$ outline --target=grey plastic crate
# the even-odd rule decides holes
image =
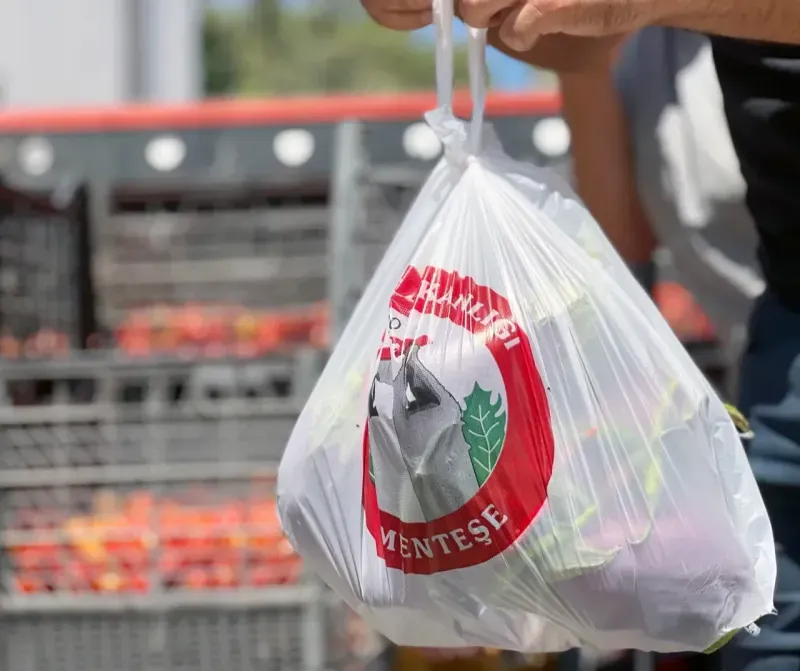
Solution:
[[[328,295],[330,303],[333,337],[338,338],[381,259],[430,169],[424,164],[376,167],[371,165],[366,146],[367,138],[364,124],[354,121],[340,124],[335,135],[334,167],[331,189],[331,236],[328,255]]]
[[[214,362],[171,359],[141,361],[107,355],[86,355],[58,361],[3,363],[0,367],[0,523],[4,594],[27,603],[119,590],[154,597],[162,593],[203,588],[235,593],[280,584],[295,584],[300,578],[298,565],[284,546],[278,551],[263,532],[270,524],[279,536],[278,518],[264,508],[272,501],[275,469],[299,412],[321,366],[320,352],[307,351],[260,360],[219,360]],[[86,518],[113,520],[129,509],[136,494],[152,509],[104,531],[102,548],[115,547],[99,560],[86,561],[86,540],[76,539],[76,524],[85,525]],[[165,522],[164,505],[196,513]],[[189,544],[195,555],[176,554],[175,546]],[[194,521],[202,511],[206,521]]]
[[[95,288],[90,268],[91,243],[88,188],[84,185],[46,191],[32,191],[9,187],[0,176],[0,325],[4,339],[23,346],[25,352],[38,348],[38,339],[43,336],[46,341],[57,340],[59,349],[86,347],[88,339],[97,329],[95,318]]]
[[[70,482],[96,478],[90,473],[102,471],[102,479],[113,481],[142,478],[159,473],[172,466],[185,466],[186,474],[196,477],[216,477],[223,473],[235,473],[238,464],[246,470],[247,464],[276,462],[280,457],[298,414],[298,407],[289,401],[262,407],[255,401],[213,405],[207,410],[187,404],[150,413],[139,409],[78,407],[73,418],[66,415],[72,408],[55,406],[54,413],[63,413],[62,417],[53,416],[46,422],[38,421],[39,407],[23,408],[26,414],[0,433],[0,485],[39,482],[35,470],[57,470],[42,478]],[[113,473],[113,467],[127,468],[129,473]]]
[[[6,615],[0,619],[5,641],[0,654],[2,668],[18,671],[220,671],[317,671],[346,668],[346,652],[326,635],[326,622],[341,617],[341,609],[312,601],[306,604],[286,605],[274,607],[251,605],[241,608],[222,608],[209,605],[198,607],[179,607],[163,611],[75,612]]]
[[[326,183],[283,185],[264,185],[218,188],[200,183],[189,189],[165,192],[157,188],[119,189],[112,194],[112,211],[107,229],[99,241],[96,268],[106,320],[111,324],[118,323],[131,309],[154,304],[228,303],[256,310],[312,304],[325,298],[325,259],[329,229]]]
[[[171,359],[141,361],[111,356],[83,356],[61,361],[4,363],[0,367],[0,487],[54,483],[121,483],[146,479],[157,481],[172,478],[217,479],[250,472],[255,464],[274,464],[279,459],[304,402],[322,366],[324,355],[312,349],[285,356],[253,360],[198,361]]]
[[[107,485],[44,485],[36,487],[6,487],[0,491],[0,518],[3,595],[16,602],[34,604],[76,598],[148,596],[206,591],[237,596],[237,592],[303,584],[307,577],[289,542],[283,537],[274,502],[274,471],[254,469],[250,476],[213,481],[147,482]]]
[[[0,668],[40,671],[93,670],[201,671],[220,669],[310,671],[351,667],[345,658],[351,654],[343,621],[348,612],[292,559],[286,541],[276,547],[277,519],[270,517],[269,525],[258,511],[271,499],[275,477],[252,468],[248,478],[93,485],[5,486],[0,492],[2,592],[0,596]],[[101,509],[113,515],[116,505],[132,501],[130,495],[147,495],[170,505],[173,516],[177,505],[197,512],[230,512],[231,503],[239,504],[245,515],[234,518],[218,514],[216,521],[196,526],[173,519],[170,525],[165,520],[166,506],[158,506],[139,523],[122,524],[105,530],[105,555],[86,555],[98,538],[76,535],[76,528],[69,524]],[[215,567],[234,570],[235,583],[214,583]],[[200,584],[193,577],[199,572],[212,580]],[[108,586],[108,576],[116,576],[121,582]],[[34,580],[38,583],[35,590],[22,589]],[[157,542],[138,542],[153,537]]]

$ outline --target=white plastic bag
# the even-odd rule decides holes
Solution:
[[[398,644],[435,647],[486,646],[529,652],[554,651],[585,643],[601,649],[703,650],[771,611],[776,568],[771,527],[736,431],[722,404],[582,205],[554,175],[507,158],[483,121],[485,35],[473,30],[468,38],[475,113],[469,126],[450,114],[452,78],[451,1],[437,5],[437,73],[440,108],[426,117],[445,145],[445,154],[419,194],[353,315],[294,430],[279,470],[278,504],[285,531],[312,569],[372,624]]]

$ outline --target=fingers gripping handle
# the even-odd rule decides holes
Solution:
[[[454,55],[453,40],[454,0],[434,0],[433,6],[436,35],[436,70],[437,98],[439,107],[452,110],[454,79]],[[473,109],[469,132],[469,151],[476,154],[479,150],[485,111],[486,85],[486,31],[469,27],[467,41],[468,55],[468,67],[471,97],[473,102]]]

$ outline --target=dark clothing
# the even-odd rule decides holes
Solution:
[[[778,552],[779,569],[775,600],[778,615],[763,619],[761,636],[742,636],[721,651],[724,671],[800,671],[800,46],[778,45],[714,37],[711,42],[731,134],[747,187],[747,203],[759,234],[758,257],[768,290],[757,302],[750,322],[749,344],[742,361],[740,385],[740,408],[750,419],[755,436],[749,450],[751,463],[771,518]]]
[[[724,97],[726,113],[733,141],[748,188],[747,203],[756,223],[760,238],[759,259],[769,289],[788,306],[800,311],[800,46],[780,45],[713,37],[712,42],[717,71]]]
[[[774,295],[768,292],[757,302],[750,324],[750,343],[742,361],[741,380],[741,406],[751,419],[754,436],[749,448],[750,460],[771,518],[778,554],[778,580],[775,599],[778,615],[765,618],[760,624],[762,630],[759,636],[740,635],[735,642],[721,649],[722,671],[800,671],[800,665],[800,379],[800,314],[789,309]]]

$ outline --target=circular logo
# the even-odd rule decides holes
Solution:
[[[513,317],[509,301],[489,287],[477,284],[472,278],[429,266],[421,270],[409,266],[391,297],[388,324],[381,341],[377,371],[371,386],[363,440],[363,504],[366,526],[387,566],[411,574],[429,574],[482,564],[508,548],[525,532],[545,503],[554,460],[554,442],[546,390],[536,367],[529,339]]]

